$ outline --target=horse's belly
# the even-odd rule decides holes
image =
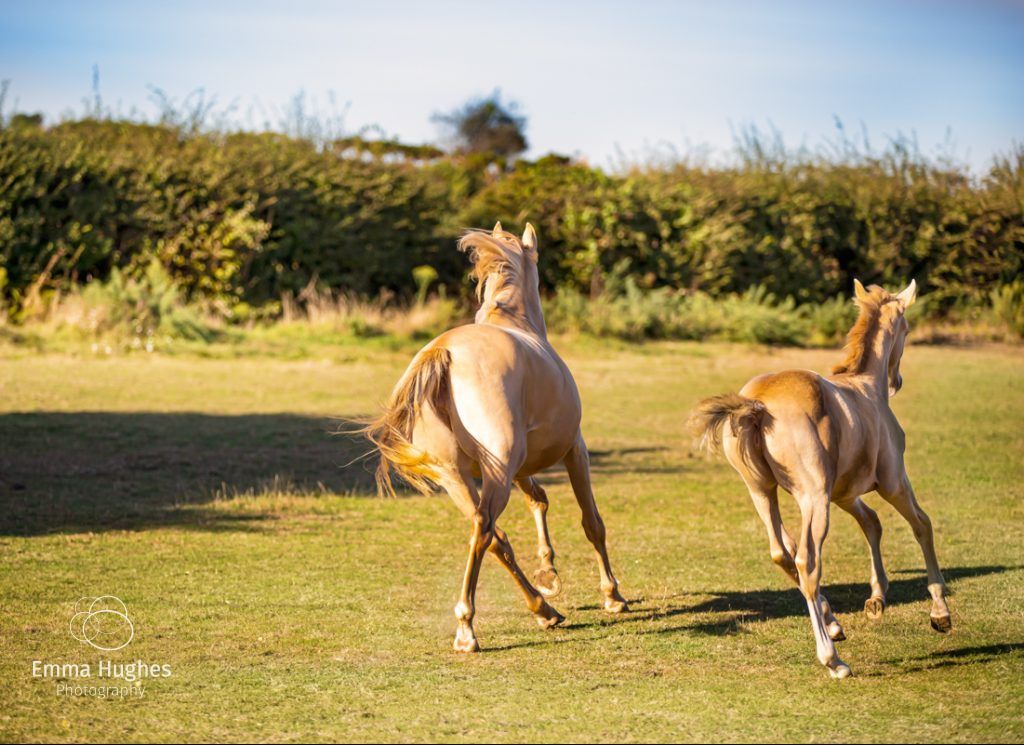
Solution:
[[[863,449],[853,455],[847,463],[843,463],[837,477],[832,496],[832,500],[838,503],[852,500],[861,495],[873,490],[876,484],[876,459]]]
[[[522,476],[531,475],[548,468],[560,462],[575,442],[576,433],[579,425],[570,433],[555,433],[550,431],[540,430],[531,431],[527,436],[527,453],[523,465],[517,475]]]

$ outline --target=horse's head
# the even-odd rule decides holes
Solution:
[[[909,325],[906,319],[906,312],[916,299],[917,290],[916,281],[912,280],[908,286],[897,294],[892,294],[877,286],[866,289],[859,281],[855,279],[855,291],[856,301],[862,308],[868,304],[874,304],[878,310],[878,332],[888,339],[889,356],[886,362],[889,393],[892,397],[902,388],[903,380],[900,371],[900,364],[909,330]]]
[[[492,313],[499,313],[524,322],[539,334],[547,336],[540,302],[537,234],[532,226],[528,223],[521,239],[503,229],[499,221],[492,231],[478,230],[467,231],[459,243],[460,250],[468,251],[473,265],[473,274],[477,282],[477,294],[482,304],[476,318],[479,322],[485,321]]]

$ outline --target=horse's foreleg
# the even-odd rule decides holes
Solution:
[[[490,547],[491,552],[513,577],[524,597],[528,608],[542,628],[550,628],[563,622],[565,618],[547,603],[545,599],[537,589],[531,584],[517,564],[513,550],[507,535],[498,527],[494,526],[494,539]]]
[[[541,593],[548,597],[557,596],[561,590],[561,582],[554,565],[555,552],[551,543],[546,517],[548,506],[548,499],[546,493],[533,477],[527,477],[516,481],[517,486],[522,490],[535,522],[538,540],[538,555],[540,562],[540,567],[534,575],[534,582]]]
[[[869,507],[859,497],[849,502],[837,503],[840,507],[853,516],[862,530],[869,545],[870,549],[872,568],[870,581],[871,595],[865,603],[865,612],[870,618],[877,619],[882,617],[886,603],[885,598],[888,587],[888,579],[882,562],[881,547],[882,527],[876,512]]]
[[[795,561],[801,590],[807,603],[816,643],[817,656],[820,662],[828,668],[831,676],[837,678],[844,678],[850,675],[850,668],[839,658],[833,641],[829,636],[821,606],[820,593],[822,566],[822,546],[828,530],[829,502],[827,494],[822,492],[796,495],[801,509],[801,528]]]
[[[569,451],[564,460],[571,484],[582,513],[582,524],[586,535],[594,547],[597,554],[601,579],[601,589],[605,597],[604,604],[605,610],[616,613],[628,611],[628,605],[618,590],[618,583],[612,571],[606,547],[606,529],[595,502],[591,484],[588,452],[582,436],[578,436],[575,444]]]
[[[892,489],[879,489],[879,493],[908,521],[923,552],[928,574],[928,590],[933,600],[930,616],[932,628],[940,632],[948,632],[952,627],[950,612],[945,597],[947,589],[940,569],[935,550],[932,525],[928,516],[919,506],[909,479],[904,475],[899,485]]]

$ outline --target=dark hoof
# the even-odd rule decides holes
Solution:
[[[932,628],[939,633],[948,633],[952,628],[951,617],[947,615],[945,616],[931,616],[930,621]]]

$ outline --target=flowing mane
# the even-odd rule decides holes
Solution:
[[[844,350],[844,361],[833,367],[832,374],[836,375],[845,373],[860,374],[865,371],[870,351],[879,327],[881,307],[893,297],[881,287],[872,284],[867,290],[867,296],[855,300],[859,310],[859,315],[854,325],[848,333]]]
[[[473,229],[465,232],[458,244],[459,250],[467,252],[473,265],[473,276],[477,283],[477,297],[481,299],[489,279],[489,288],[491,293],[496,299],[507,287],[521,287],[525,267],[524,263],[527,259],[537,261],[536,251],[525,247],[514,234],[502,230],[495,232]]]

